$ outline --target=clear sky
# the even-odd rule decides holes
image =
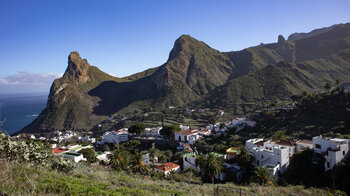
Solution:
[[[120,77],[129,75],[153,67],[162,65],[166,60],[175,40],[183,34],[188,34],[197,39],[205,42],[212,47],[221,51],[239,50],[262,43],[276,42],[279,34],[286,37],[295,32],[307,32],[311,30],[336,24],[350,22],[350,0],[295,0],[291,1],[277,0],[244,0],[240,1],[228,0],[168,0],[127,0],[123,1],[111,0],[94,1],[86,0],[0,0],[0,94],[24,91],[48,91],[53,79],[65,71],[67,64],[67,57],[71,51],[78,51],[82,57],[87,59],[90,64],[98,66],[101,70]],[[32,77],[36,83],[26,87],[23,81],[30,83]]]

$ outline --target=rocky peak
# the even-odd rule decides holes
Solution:
[[[281,35],[279,35],[278,38],[278,43],[285,43],[286,41],[286,39]]]
[[[187,47],[188,49],[189,42],[191,38],[194,39],[188,35],[183,35],[181,36],[175,41],[174,46],[169,55],[169,61],[177,57],[181,51],[186,50]]]
[[[211,48],[206,44],[205,43],[194,38],[189,35],[185,35],[185,34],[181,36],[175,41],[174,46],[169,55],[169,57],[168,61],[170,61],[178,57],[182,54],[191,54],[197,52],[198,52],[198,48],[200,50],[207,49],[214,50]]]
[[[74,51],[75,52],[71,52],[68,58],[68,66],[65,72],[64,77],[66,77],[77,82],[78,83],[86,83],[89,79],[87,73],[88,70],[90,66],[87,61],[86,59],[82,59],[79,54],[78,52]]]

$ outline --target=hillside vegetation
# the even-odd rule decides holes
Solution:
[[[110,171],[99,166],[92,167],[81,165],[74,170],[67,174],[40,168],[34,168],[29,164],[13,164],[5,162],[1,162],[0,181],[0,193],[7,194],[22,194],[26,195],[30,194],[79,195],[133,195],[137,196],[148,195],[214,195],[217,185],[207,184],[191,184],[184,182],[169,181],[167,180],[147,179],[143,176],[134,174],[129,174],[122,172]],[[252,185],[248,186],[239,186],[232,184],[222,184],[219,190],[219,195],[239,195],[240,189],[244,195],[320,195],[336,195],[340,192],[332,192],[329,190],[311,188],[307,189],[302,186],[294,186],[280,187]]]

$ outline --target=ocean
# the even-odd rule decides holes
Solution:
[[[17,132],[30,123],[36,118],[37,118],[40,113],[46,106],[47,100],[48,95],[43,93],[39,94],[27,94],[5,95],[0,95],[0,106],[1,104],[0,112],[1,116],[0,117],[0,121],[4,121],[3,125],[2,125],[1,129],[6,131],[10,135]]]

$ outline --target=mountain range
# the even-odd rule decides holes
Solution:
[[[170,106],[184,106],[221,108],[239,114],[245,111],[243,104],[250,103],[255,104],[266,101],[274,101],[287,98],[294,94],[317,91],[321,90],[326,83],[334,83],[335,79],[339,79],[344,82],[350,82],[350,23],[313,30],[308,33],[295,33],[289,36],[287,40],[281,34],[276,43],[262,44],[239,51],[221,52],[194,38],[189,35],[183,35],[176,40],[167,60],[163,65],[126,77],[119,78],[108,75],[94,66],[90,65],[86,59],[82,59],[78,52],[72,52],[68,58],[68,66],[63,76],[53,82],[47,102],[47,106],[33,122],[19,132],[41,133],[60,129],[89,130],[97,124],[115,114],[131,113],[136,110],[143,110],[150,108],[155,111],[160,111]]]

